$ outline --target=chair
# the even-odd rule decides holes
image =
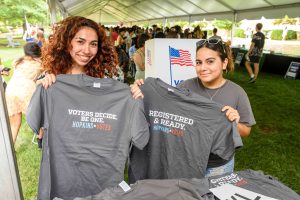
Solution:
[[[16,47],[20,46],[20,43],[19,42],[15,42],[14,43],[13,38],[11,34],[8,34],[7,37],[8,42],[8,46],[6,47]]]

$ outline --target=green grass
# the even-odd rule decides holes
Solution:
[[[299,146],[300,142],[300,121],[300,80],[286,80],[281,76],[270,74],[260,73],[256,84],[247,84],[249,78],[244,67],[240,67],[233,73],[228,75],[228,78],[242,86],[248,94],[250,100],[257,124],[252,129],[251,135],[247,138],[243,138],[244,146],[241,150],[237,152],[235,159],[236,163],[235,170],[242,170],[247,169],[260,170],[277,178],[282,182],[295,191],[300,195],[300,150]],[[22,127],[18,136],[17,141],[15,146],[22,185],[22,188],[25,200],[30,200],[36,197],[38,185],[38,177],[41,152],[38,150],[37,145],[31,143],[33,134],[23,118]],[[0,56],[5,63],[10,67],[12,60],[23,55],[21,48],[4,48],[0,46]],[[5,57],[2,52],[6,52]]]
[[[36,199],[38,185],[38,181],[40,165],[41,152],[38,148],[36,144],[31,143],[32,137],[33,137],[33,133],[27,124],[23,115],[23,120],[21,129],[18,136],[17,141],[15,145],[17,159],[22,188],[23,192],[24,198],[26,200]]]
[[[260,73],[256,84],[247,84],[248,77],[245,68],[238,68],[234,74],[227,76],[232,80],[242,86],[246,91],[250,100],[257,124],[252,129],[250,137],[243,139],[244,146],[236,155],[236,170],[242,170],[246,169],[261,170],[270,175],[274,176],[298,193],[300,193],[300,147],[299,149],[300,139],[299,131],[300,123],[300,80],[286,80],[281,76],[270,74]]]
[[[24,45],[24,41],[20,38],[14,38],[15,43],[16,41],[20,42],[21,46],[21,49],[20,47],[10,48],[12,47],[7,47],[7,39],[5,38],[0,38],[0,57],[2,64],[6,67],[12,68],[12,61],[22,56],[23,56],[23,50],[22,46]],[[3,76],[3,77],[5,81],[9,81],[9,80],[11,76],[7,77],[8,76]],[[12,74],[14,72],[11,70],[10,74]]]

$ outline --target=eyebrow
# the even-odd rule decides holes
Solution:
[[[206,60],[210,60],[211,59],[215,60],[217,59],[213,57],[210,57],[205,59]],[[202,61],[200,59],[196,59],[196,61]]]
[[[80,39],[86,41],[86,39],[81,37],[78,37],[74,39]],[[98,42],[98,40],[92,40],[94,41],[90,41],[93,42]]]

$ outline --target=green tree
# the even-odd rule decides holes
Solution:
[[[198,26],[201,28],[199,29],[204,29],[208,26],[208,22],[204,21],[196,21],[194,22],[190,25],[194,28]]]
[[[21,26],[24,22],[24,16],[26,15],[28,22],[32,24],[47,24],[49,23],[48,14],[48,6],[45,0],[0,0],[1,9],[0,10],[0,20],[3,24],[13,26]]]
[[[224,29],[230,31],[232,29],[233,23],[232,21],[228,20],[214,20],[213,23],[214,26],[220,29]]]
[[[273,22],[274,25],[285,24],[295,25],[297,21],[297,18],[289,18],[288,15],[285,15],[285,17],[281,19],[275,19]]]
[[[177,21],[179,22],[175,22],[174,25],[178,25],[182,28],[190,23],[187,21]]]

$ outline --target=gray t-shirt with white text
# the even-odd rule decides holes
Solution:
[[[99,79],[84,75],[58,75],[56,83],[46,90],[43,87],[39,86],[33,96],[28,108],[27,119],[29,126],[37,133],[40,127],[44,127],[45,133],[43,140],[43,151],[40,172],[38,198],[43,200],[52,199],[56,197],[68,200],[77,197],[83,197],[97,194],[106,188],[114,186],[123,180],[125,163],[129,153],[129,148],[131,144],[141,149],[147,144],[149,136],[149,131],[148,124],[145,118],[144,110],[142,101],[133,99],[128,86],[124,84],[109,78]]]
[[[211,89],[205,88],[201,82],[198,77],[196,77],[184,81],[178,85],[178,87],[187,89],[209,99],[213,96],[212,101],[219,103],[225,106],[225,105],[230,106],[238,111],[240,118],[239,122],[248,126],[252,126],[256,124],[250,103],[247,95],[243,88],[238,85],[230,80],[226,80],[225,84],[219,88],[215,89]],[[214,167],[218,167],[224,165],[227,161],[214,154],[211,154],[209,160],[208,164],[208,168]]]
[[[183,89],[173,87],[165,83],[159,79],[147,78],[144,85],[141,88],[144,95],[144,103],[147,120],[150,124],[150,137],[149,142],[142,152],[134,148],[131,154],[130,168],[132,172],[129,177],[131,182],[142,179],[157,179],[200,178],[204,177],[210,152],[219,156],[225,160],[231,159],[236,149],[242,146],[242,142],[237,130],[236,122],[232,123],[227,120],[225,113],[221,111],[221,105],[211,101],[201,96]]]
[[[218,187],[225,184],[231,184],[244,189],[264,195],[270,197],[282,200],[300,200],[300,196],[295,192],[291,189],[286,186],[282,183],[276,178],[269,175],[265,175],[262,171],[244,170],[245,171],[234,172],[223,175],[211,177],[207,178],[209,188],[213,188]]]

